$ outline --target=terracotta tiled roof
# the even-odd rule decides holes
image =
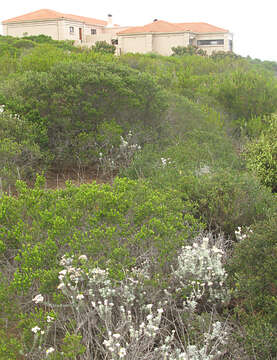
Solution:
[[[118,33],[119,34],[129,34],[142,33],[163,32],[181,32],[183,31],[182,26],[164,21],[160,20],[158,20],[144,26],[138,27],[131,27],[123,31]]]
[[[37,20],[41,20],[58,19],[63,18],[75,20],[87,23],[87,24],[100,25],[107,25],[106,21],[96,19],[85,17],[69,14],[65,14],[57,12],[52,10],[46,9],[43,9],[36,11],[20,16],[6,20],[2,22],[3,24],[8,23],[15,22],[28,21]]]
[[[140,27],[130,27],[129,29],[122,31],[118,33],[119,35],[130,34],[144,33],[161,32],[176,32],[189,31],[197,33],[225,32],[229,31],[206,23],[171,23],[164,21],[160,20]]]
[[[200,22],[197,22],[193,23],[178,23],[175,25],[181,26],[184,31],[186,30],[189,31],[198,33],[202,33],[221,32],[229,32],[228,30],[224,29],[211,25],[207,23]]]

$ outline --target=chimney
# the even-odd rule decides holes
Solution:
[[[112,27],[113,26],[113,22],[112,15],[110,14],[108,14],[108,19],[107,23],[108,21],[107,27]]]

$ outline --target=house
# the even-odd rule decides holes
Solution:
[[[209,56],[215,51],[232,51],[233,47],[233,41],[232,34],[227,30],[205,23],[171,23],[160,20],[154,20],[154,22],[141,27],[131,27],[123,31],[117,32],[118,40],[118,45],[120,53],[133,52],[131,53],[137,52],[142,53],[153,52],[168,56],[172,54],[172,47],[194,45],[206,51]]]
[[[18,37],[43,34],[50,36],[55,40],[74,40],[76,45],[89,46],[93,45],[97,41],[106,41],[117,45],[117,54],[121,54],[129,52],[136,53],[143,53],[154,52],[163,55],[172,55],[172,47],[182,46],[195,45],[211,54],[214,51],[232,51],[233,47],[233,43],[232,34],[227,30],[205,23],[172,23],[157,19],[148,25],[136,27],[132,26],[121,27],[118,25],[113,25],[112,16],[108,15],[107,21],[86,17],[69,14],[65,14],[47,9],[40,10],[6,20],[2,22],[4,35],[14,36]]]
[[[107,21],[86,17],[69,14],[65,14],[47,9],[42,9],[37,11],[9,19],[2,22],[4,35],[19,37],[44,34],[50,36],[55,40],[74,40],[76,44],[91,44],[101,40],[111,42],[118,31],[126,29],[126,27],[112,26],[112,17],[110,14]]]

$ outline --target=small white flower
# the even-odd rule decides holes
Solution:
[[[54,318],[48,315],[47,318],[47,322],[49,323],[53,321],[54,319]]]
[[[41,330],[40,327],[36,326],[32,328],[31,331],[36,334],[37,332]]]
[[[64,283],[60,283],[57,288],[57,289],[61,289],[65,287],[65,284]]]
[[[83,300],[84,299],[84,295],[82,294],[78,294],[76,297],[77,300]]]
[[[43,302],[44,299],[42,295],[40,294],[39,294],[33,298],[32,301],[36,303],[37,304]]]
[[[86,255],[81,255],[81,257],[80,255],[78,259],[81,261],[82,261],[86,262],[88,259]]]
[[[120,348],[120,349],[118,353],[119,357],[122,358],[126,355],[126,349],[124,348]]]
[[[46,352],[46,356],[47,356],[55,351],[56,350],[52,347],[51,347],[47,349]]]
[[[117,334],[113,334],[113,337],[117,339],[120,337],[120,334],[116,333]]]
[[[162,314],[163,313],[163,309],[161,308],[160,308],[157,310],[159,314]]]

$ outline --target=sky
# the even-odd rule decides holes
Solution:
[[[277,11],[277,0],[265,0],[261,1],[249,0],[234,0],[230,1],[218,0],[171,0],[167,1],[157,0],[106,0],[94,1],[80,0],[76,1],[54,0],[1,0],[0,5],[0,22],[7,19],[18,16],[41,9],[49,9],[64,13],[68,13],[100,19],[106,20],[108,14],[112,14],[114,23],[121,25],[139,26],[147,24],[156,19],[172,22],[206,22],[219,27],[229,30],[234,36],[234,51],[243,56],[249,56],[263,60],[270,60],[277,61],[277,27],[276,23]],[[0,25],[0,32],[2,35],[2,28]]]

